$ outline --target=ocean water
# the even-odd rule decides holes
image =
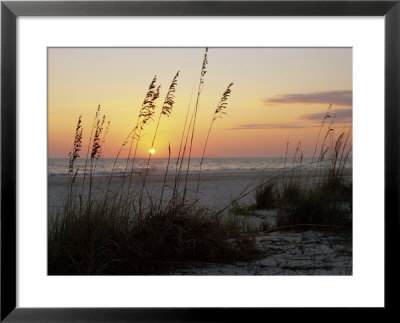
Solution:
[[[282,158],[267,158],[259,157],[257,158],[207,158],[203,160],[202,168],[202,172],[209,173],[238,172],[247,172],[274,171],[278,169],[288,169],[299,166],[291,160],[284,161]],[[129,172],[133,166],[134,172],[141,173],[146,169],[148,158],[136,158],[135,162],[129,161],[128,166],[126,159],[118,159],[115,163],[115,159],[108,159],[106,158],[95,161],[96,165],[96,169],[95,176],[105,176],[109,175],[114,167],[114,175],[119,176],[124,174],[127,166]],[[69,158],[50,158],[48,161],[48,172],[49,176],[64,176],[68,175]],[[168,163],[168,158],[151,158],[149,166],[149,170],[151,174],[164,174]],[[74,171],[79,168],[78,176],[82,175],[85,168],[85,159],[76,159],[74,166]],[[198,172],[201,159],[198,158],[191,159],[189,172]],[[170,158],[168,170],[173,173],[176,168],[176,159]],[[312,160],[311,158],[303,158],[301,168],[308,169]],[[313,163],[312,167],[324,168],[328,166],[328,160],[321,163]],[[188,160],[184,159],[183,169],[186,169]],[[346,168],[351,168],[351,159],[346,166]],[[88,166],[86,169],[89,169],[90,160]]]

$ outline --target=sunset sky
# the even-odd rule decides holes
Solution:
[[[336,116],[336,128],[338,132],[352,126],[352,48],[209,48],[207,72],[200,102],[194,141],[193,156],[201,156],[206,136],[214,111],[221,96],[230,82],[234,83],[228,102],[225,116],[214,123],[207,148],[206,157],[277,157],[285,155],[286,141],[294,148],[300,140],[305,157],[312,155],[320,124],[329,104],[333,105]],[[88,141],[92,122],[98,104],[111,124],[104,149],[104,157],[111,158],[115,156],[124,140],[136,122],[141,105],[151,80],[157,74],[157,83],[162,85],[157,107],[160,108],[173,77],[179,69],[179,74],[175,103],[171,117],[162,117],[154,149],[154,157],[167,157],[169,142],[173,158],[177,154],[188,106],[193,91],[191,113],[194,104],[204,52],[205,48],[48,48],[48,118],[49,158],[66,158],[73,144],[74,132],[78,118],[81,114],[84,131],[84,144]],[[147,158],[156,122],[152,123],[144,129],[137,156]]]

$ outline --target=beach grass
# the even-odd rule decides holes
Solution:
[[[49,253],[48,274],[53,275],[116,275],[166,274],[185,264],[210,263],[227,263],[254,258],[258,253],[252,240],[242,237],[238,233],[237,228],[225,225],[207,208],[201,207],[194,202],[172,201],[163,209],[150,208],[142,217],[124,217],[117,214],[111,200],[108,206],[98,202],[93,202],[90,209],[79,215],[75,212],[73,208],[66,210],[52,221],[49,228]]]
[[[281,176],[272,182],[268,182],[258,187],[254,195],[255,202],[252,206],[256,209],[275,209],[277,213],[277,226],[287,226],[310,225],[315,224],[317,229],[322,227],[318,225],[345,226],[351,226],[352,218],[352,181],[346,177],[346,166],[349,162],[352,147],[350,142],[351,130],[346,133],[342,132],[337,136],[335,135],[334,120],[330,106],[322,122],[311,162],[307,165],[302,163],[303,157],[299,142],[289,170],[285,168]],[[326,131],[324,139],[320,141],[322,131],[326,125]],[[307,169],[307,175],[298,175]],[[328,124],[324,121],[328,119],[332,119]],[[286,156],[283,164],[286,166]]]
[[[155,196],[149,191],[147,183],[151,154],[149,154],[145,172],[139,176],[134,171],[136,155],[143,129],[154,119],[160,91],[156,76],[152,79],[139,113],[136,123],[123,142],[115,160],[106,188],[101,193],[93,191],[97,166],[102,157],[102,151],[110,125],[105,116],[101,116],[101,106],[97,107],[90,132],[89,141],[82,178],[78,178],[79,168],[74,168],[75,160],[79,158],[83,139],[83,130],[80,116],[76,127],[73,146],[70,152],[68,193],[63,206],[54,217],[49,218],[48,239],[48,274],[55,275],[165,274],[184,264],[230,262],[249,259],[259,254],[252,239],[241,237],[238,228],[222,220],[222,216],[199,204],[197,199],[190,200],[187,195],[188,188],[187,184],[199,101],[208,63],[206,49],[201,68],[197,97],[188,126],[184,125],[182,133],[181,145],[175,169],[175,181],[171,195],[165,200],[166,179],[169,172],[171,150],[169,146],[168,164],[160,194]],[[174,77],[169,88],[157,119],[157,124],[152,141],[152,146],[157,138],[157,131],[162,118],[168,117],[173,113],[174,95],[178,82],[179,71]],[[123,150],[128,150],[123,175],[116,191],[112,189],[112,183],[116,182],[115,165]],[[213,116],[208,135],[210,134],[213,123],[224,113],[232,84],[231,82],[222,95]],[[198,177],[196,195],[199,188],[200,176],[201,168]],[[203,160],[207,144],[208,136],[203,151]]]
[[[276,192],[275,190],[275,186],[273,183],[269,183],[265,185],[264,185],[257,190],[256,189],[255,198],[255,203],[254,208],[257,209],[271,209],[275,207],[277,202]]]

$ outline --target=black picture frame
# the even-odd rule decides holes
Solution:
[[[96,1],[68,2],[47,1],[43,2],[5,1],[1,2],[1,287],[1,321],[10,322],[82,322],[91,321],[110,322],[151,321],[155,322],[168,321],[250,321],[264,314],[263,309],[239,309],[209,308],[195,309],[173,308],[113,308],[66,308],[60,309],[40,308],[17,308],[16,273],[16,148],[17,127],[16,122],[16,19],[20,16],[384,16],[385,20],[385,306],[384,311],[395,310],[396,302],[395,294],[399,286],[399,277],[395,263],[398,257],[399,235],[399,181],[400,149],[399,145],[400,81],[400,1],[320,1]],[[382,309],[377,309],[374,313],[381,319]],[[270,309],[279,312],[283,315],[287,309]]]

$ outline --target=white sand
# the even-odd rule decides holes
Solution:
[[[201,204],[209,207],[222,207],[239,196],[248,185],[253,188],[269,178],[277,175],[277,172],[271,172],[267,175],[259,176],[255,173],[251,172],[240,172],[228,173],[201,173],[199,191],[197,197]],[[53,211],[54,208],[61,207],[63,203],[67,189],[68,177],[62,177],[48,176],[48,199],[49,211]],[[164,181],[164,175],[150,175],[147,179],[147,186],[149,191],[156,196],[159,194]],[[197,186],[198,174],[189,174],[187,185],[187,190],[188,198],[194,198]],[[108,183],[108,177],[95,177],[93,184],[95,194],[106,188]],[[172,190],[170,188],[174,186],[174,175],[169,175],[167,179],[164,196],[167,199]],[[122,178],[113,178],[111,185],[111,190],[116,191],[121,188]],[[241,200],[243,202],[252,198],[254,194],[252,193]],[[185,182],[183,177],[180,185],[181,191]]]
[[[258,248],[262,250],[263,254],[260,258],[250,262],[240,262],[233,264],[208,264],[187,266],[183,269],[178,270],[175,274],[178,275],[352,275],[352,244],[351,233],[335,233],[321,232],[309,230],[304,232],[282,231],[274,232],[263,235],[262,233],[255,237]]]
[[[281,174],[277,171],[269,171],[263,173],[245,172],[201,173],[199,191],[197,197],[202,205],[220,208],[228,204],[234,199],[241,195],[244,191],[249,192],[257,186],[269,180],[274,179]],[[67,189],[68,178],[64,177],[48,176],[48,202],[49,210],[62,206]],[[148,190],[157,197],[164,182],[164,175],[150,175],[146,179]],[[191,173],[188,178],[187,187],[188,198],[194,198],[197,186],[198,178],[198,174]],[[109,180],[109,177],[95,177],[93,184],[93,188],[94,194],[106,188]],[[166,183],[164,198],[168,199],[169,194],[172,192],[171,187],[173,187],[175,179],[174,175],[168,175]],[[121,188],[122,178],[113,178],[111,185],[111,191],[117,191]],[[253,191],[239,201],[240,203],[244,203],[254,199],[254,193]],[[294,177],[306,177],[309,171],[303,170],[296,173]],[[185,181],[183,176],[180,186],[182,191]],[[290,177],[291,173],[287,173],[285,177]],[[350,178],[351,174],[350,172],[346,175]],[[78,178],[77,181],[83,180]]]

